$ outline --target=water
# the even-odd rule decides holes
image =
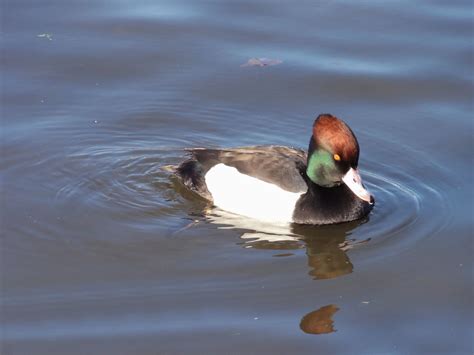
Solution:
[[[2,157],[0,165],[2,188],[1,296],[2,316],[1,354],[133,354],[224,353],[471,354],[473,350],[472,229],[473,204],[472,187],[472,81],[472,5],[469,1],[363,2],[331,1],[278,3],[267,1],[93,1],[5,1],[2,5]],[[376,207],[367,219],[337,226],[283,228],[257,224],[214,211],[204,216],[205,205],[182,190],[163,167],[181,162],[186,146],[229,147],[256,144],[281,144],[306,148],[314,116],[327,111],[348,121],[362,145],[360,167],[364,181],[377,199]],[[280,60],[271,66],[240,66],[253,57]]]

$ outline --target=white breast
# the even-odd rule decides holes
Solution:
[[[228,211],[249,217],[266,221],[275,222],[292,222],[292,217],[296,202],[302,193],[294,193],[284,190],[277,186],[241,173],[235,168],[227,166],[223,164],[218,164],[210,169],[205,177],[207,187],[213,197],[214,205]]]

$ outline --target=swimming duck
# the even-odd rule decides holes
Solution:
[[[223,210],[264,221],[319,225],[345,222],[361,218],[369,213],[374,204],[374,198],[363,185],[358,169],[359,145],[355,135],[345,122],[329,114],[321,114],[314,120],[308,151],[284,146],[256,146],[226,149],[215,149],[197,148],[189,149],[190,158],[179,165],[175,174],[186,187]]]

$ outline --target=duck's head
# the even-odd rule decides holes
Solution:
[[[353,193],[361,199],[371,204],[374,204],[374,198],[364,187],[358,171],[359,147],[358,141],[350,128],[341,120],[336,117],[329,114],[320,114],[314,122],[313,127],[313,134],[310,141],[308,152],[307,170],[306,171],[307,175],[311,181],[320,186],[328,188],[338,186],[344,183],[348,186]]]

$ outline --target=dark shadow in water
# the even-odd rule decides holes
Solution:
[[[349,258],[346,251],[356,244],[355,240],[346,239],[352,230],[368,220],[368,217],[366,220],[353,222],[330,226],[325,226],[317,227],[296,225],[292,227],[295,234],[302,235],[306,246],[306,253],[308,258],[309,274],[315,279],[329,279],[341,276],[352,272],[354,267]]]
[[[309,275],[318,280],[335,278],[352,272],[354,267],[349,258],[346,251],[358,243],[350,239],[346,239],[350,232],[362,223],[368,220],[356,221],[337,225],[325,226],[317,226],[291,225],[291,234],[295,238],[291,240],[276,241],[266,240],[247,241],[245,244],[257,249],[276,250],[292,250],[306,248],[306,252],[309,269]],[[291,253],[282,253],[274,255],[280,257],[294,255]]]
[[[332,305],[327,305],[320,308],[307,314],[301,319],[300,323],[300,327],[305,333],[312,334],[327,334],[336,331],[334,328],[334,322],[331,317],[340,309],[336,305],[330,304]]]

